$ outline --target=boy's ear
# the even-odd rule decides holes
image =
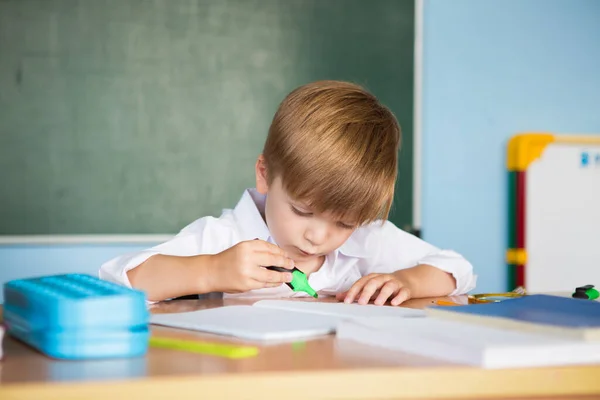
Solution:
[[[255,166],[256,182],[256,188],[259,193],[263,194],[267,194],[268,190],[267,169],[266,162],[262,153],[258,158]]]

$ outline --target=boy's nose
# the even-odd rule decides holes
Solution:
[[[310,228],[306,230],[305,234],[305,238],[311,245],[316,247],[322,245],[325,241],[327,237],[327,227],[320,225],[316,226]]]

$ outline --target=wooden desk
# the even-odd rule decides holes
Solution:
[[[222,399],[291,399],[314,400],[318,399],[485,398],[532,398],[536,397],[569,399],[600,398],[600,365],[591,366],[503,370],[486,370],[456,365],[337,339],[332,335],[304,342],[262,346],[259,355],[253,358],[234,360],[170,350],[151,348],[146,357],[103,361],[65,361],[53,360],[8,337],[4,339],[5,358],[0,364],[0,399],[100,399],[123,398]],[[151,310],[156,313],[189,311],[226,305],[252,303],[247,300],[184,300],[160,304]],[[224,342],[240,342],[213,335],[153,326],[152,333],[179,338],[194,338]],[[413,300],[406,305],[418,308],[430,304],[432,300]]]

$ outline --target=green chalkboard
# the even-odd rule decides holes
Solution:
[[[255,185],[253,167],[278,104],[289,91],[302,84],[319,79],[347,79],[366,86],[396,113],[403,130],[400,171],[392,221],[401,226],[410,225],[412,205],[412,115],[414,11],[413,0],[26,0],[2,0],[0,10],[0,234],[122,234],[173,233],[200,216],[220,214],[222,208],[233,208],[245,188]]]

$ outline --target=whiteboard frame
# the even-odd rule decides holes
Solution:
[[[515,178],[512,182],[511,196],[509,200],[512,204],[509,225],[510,238],[507,254],[507,259],[509,278],[509,291],[518,286],[523,286],[528,290],[538,291],[534,286],[540,282],[535,282],[532,288],[530,280],[532,255],[544,265],[544,258],[532,253],[531,243],[532,235],[530,227],[532,215],[531,193],[531,172],[541,166],[537,162],[539,158],[544,158],[544,154],[548,146],[565,145],[570,152],[574,150],[583,151],[589,146],[597,149],[600,144],[600,134],[555,134],[547,132],[519,133],[510,139],[508,147],[507,162],[509,173],[514,174]],[[563,254],[555,254],[550,258],[555,259],[564,258]],[[542,193],[542,197],[551,196],[553,200],[558,195]],[[568,264],[575,260],[570,258],[566,261],[562,259],[561,264]],[[545,217],[535,214],[535,218],[542,221]],[[554,245],[550,248],[554,251],[562,246]],[[590,166],[600,171],[600,164]],[[566,281],[571,280],[565,278],[560,282],[569,285]],[[551,176],[559,177],[556,171]],[[573,159],[574,155],[570,154],[569,160]],[[554,183],[554,177],[550,180]],[[537,247],[539,251],[539,242]],[[518,211],[521,207],[522,211]],[[548,283],[544,280],[544,284]]]
[[[548,145],[539,159],[531,163],[526,172],[525,191],[525,216],[524,231],[527,260],[524,273],[525,287],[532,292],[552,292],[570,290],[588,284],[596,284],[600,276],[600,270],[596,264],[600,259],[600,253],[595,243],[599,240],[594,235],[594,228],[600,220],[600,214],[596,208],[589,209],[590,197],[595,198],[600,195],[600,179],[597,186],[593,185],[596,177],[600,178],[600,164],[595,162],[587,166],[582,166],[579,159],[581,152],[591,148],[595,154],[600,154],[600,135],[596,143],[556,140]]]
[[[422,133],[423,81],[423,49],[424,13],[424,0],[415,0],[415,25],[414,46],[413,101],[413,198],[412,223],[413,229],[417,232],[421,230],[422,206]]]

